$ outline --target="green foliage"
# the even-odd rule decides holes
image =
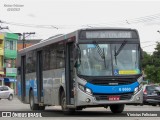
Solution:
[[[143,51],[143,54],[142,52],[143,55],[142,66],[143,70],[147,65],[152,65],[152,56],[148,54],[146,53],[148,52]]]
[[[160,43],[158,42],[157,41],[157,45],[155,49],[155,50],[152,55],[150,55],[145,52],[143,52],[144,58],[142,61],[142,68],[143,68],[146,75],[148,76],[145,78],[150,80],[150,82],[156,83],[160,83]]]
[[[153,65],[147,65],[145,69],[145,74],[147,75],[147,79],[152,80],[149,82],[152,82],[157,83],[158,81],[159,78],[160,80],[160,75],[157,74],[160,73],[160,67],[158,68]]]

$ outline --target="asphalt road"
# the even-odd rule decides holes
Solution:
[[[131,120],[145,120],[150,119],[159,120],[160,118],[160,117],[142,117],[136,116],[142,113],[142,112],[139,111],[148,111],[148,113],[152,112],[152,114],[157,112],[155,111],[160,111],[160,107],[158,106],[147,106],[149,105],[140,106],[126,105],[124,112],[120,114],[113,114],[108,107],[108,109],[106,109],[101,107],[99,108],[88,108],[81,111],[78,111],[72,115],[64,115],[61,110],[61,107],[54,106],[50,107],[46,107],[46,109],[45,111],[41,111],[42,116],[53,116],[51,117],[33,118],[24,118],[27,119],[32,119],[37,120],[41,119],[44,120],[46,119],[67,120],[88,120],[106,119],[113,120],[115,119],[120,120],[126,120],[124,119]],[[32,111],[30,109],[28,104],[25,104],[21,103],[16,97],[11,101],[9,101],[4,99],[0,100],[0,111],[2,112],[9,111],[14,111],[19,113],[19,112],[23,114],[26,110],[27,111],[30,113],[32,113]],[[133,117],[128,117],[125,115],[129,113],[133,113],[137,115]],[[4,118],[1,117],[0,119],[11,119],[11,118]],[[21,119],[16,117],[14,118],[12,118],[12,119]],[[39,113],[39,111],[35,111],[35,113]],[[28,113],[27,114],[28,116]]]

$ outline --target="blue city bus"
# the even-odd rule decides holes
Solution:
[[[18,93],[18,97],[23,103],[30,104],[31,110],[44,110],[46,106],[61,106],[64,113],[71,113],[77,110],[81,110],[88,107],[99,107],[110,108],[113,113],[120,113],[124,111],[125,104],[138,104],[142,103],[143,99],[142,83],[143,79],[141,65],[141,53],[140,41],[139,36],[137,30],[133,29],[119,28],[88,28],[84,29],[80,29],[68,34],[51,37],[38,43],[19,51],[18,56],[18,61],[17,65],[18,69],[17,83]]]

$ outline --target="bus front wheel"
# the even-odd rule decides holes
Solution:
[[[113,114],[114,113],[122,113],[124,109],[124,106],[126,105],[122,104],[114,104],[116,105],[111,105],[110,108]]]
[[[61,96],[61,104],[62,110],[64,114],[71,114],[75,112],[75,109],[67,108],[66,101],[65,93],[63,92]]]

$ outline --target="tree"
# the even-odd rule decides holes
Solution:
[[[146,68],[147,65],[152,65],[152,56],[147,53],[148,52],[143,51],[142,55],[143,53],[142,66],[143,69]]]
[[[146,75],[147,75],[147,79],[148,79],[155,83],[160,83],[160,42],[157,42],[157,46],[156,46],[155,50],[152,55],[150,55],[145,52],[143,52],[144,54],[144,59],[142,61],[142,66],[144,70]]]
[[[147,75],[146,79],[148,79],[153,82],[155,82],[157,79],[157,71],[154,65],[147,65],[145,69],[145,74]]]

